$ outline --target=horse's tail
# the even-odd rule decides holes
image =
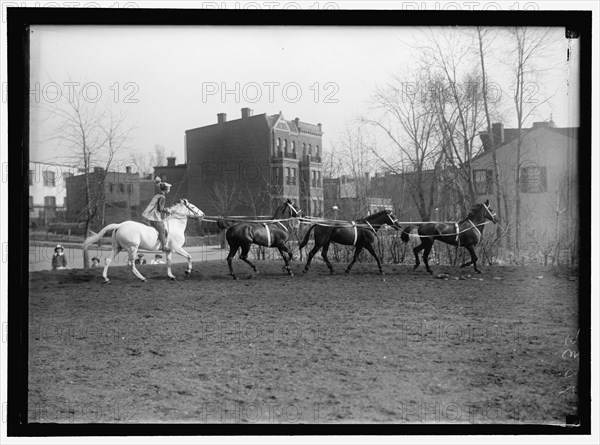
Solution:
[[[299,245],[298,248],[301,249],[306,246],[308,242],[310,237],[310,233],[317,224],[313,224],[308,230],[305,235],[302,241]]]
[[[402,231],[401,236],[401,240],[406,243],[408,242],[410,238],[409,235],[413,227],[412,225],[409,225]]]
[[[99,241],[107,231],[111,231],[116,229],[122,224],[118,223],[113,223],[115,224],[110,224],[105,227],[99,232],[88,237],[84,240],[83,246],[82,246],[84,250],[86,249],[91,245]]]

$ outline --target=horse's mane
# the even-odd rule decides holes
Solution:
[[[363,223],[376,217],[382,214],[388,213],[390,211],[386,210],[382,210],[380,211],[363,218],[359,219],[356,220],[357,223]]]
[[[469,219],[473,218],[478,210],[482,207],[482,203],[478,203],[471,207],[467,213],[467,215],[458,222],[461,223],[465,222]]]

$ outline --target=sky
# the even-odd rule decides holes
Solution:
[[[242,107],[251,107],[255,114],[282,112],[286,119],[298,118],[309,123],[322,123],[324,155],[337,144],[346,126],[351,125],[361,116],[368,116],[374,91],[390,83],[392,74],[414,69],[419,55],[418,46],[428,29],[411,27],[202,27],[34,26],[31,31],[31,160],[57,162],[70,150],[62,141],[49,138],[58,123],[44,112],[60,98],[68,98],[73,85],[83,88],[89,106],[107,107],[125,112],[129,123],[134,129],[128,142],[129,151],[122,155],[152,153],[155,144],[164,146],[168,155],[175,155],[178,163],[184,162],[184,135],[186,130],[215,123],[218,113],[226,113],[228,120],[240,118]],[[559,127],[578,125],[578,117],[571,111],[576,104],[566,88],[578,77],[576,62],[566,63],[567,42],[563,30],[556,28],[544,59],[552,62],[553,70],[544,74],[543,85],[555,95],[540,108],[539,120],[553,119]],[[491,52],[488,63],[491,77],[499,86],[503,100],[509,100],[512,79],[503,63],[505,49]],[[536,86],[530,90],[540,100],[546,99],[546,93]],[[440,37],[450,32],[450,28],[435,28],[434,33]],[[389,141],[382,139],[378,146],[384,153],[389,147]],[[505,115],[511,118],[511,106],[508,101],[504,106]]]

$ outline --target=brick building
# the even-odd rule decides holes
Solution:
[[[155,192],[153,180],[148,178],[140,178],[139,174],[132,172],[130,167],[126,167],[126,172],[106,171],[100,167],[95,167],[89,174],[89,180],[92,203],[98,205],[97,213],[92,223],[92,227],[98,228],[103,225],[130,220],[142,221],[141,213],[149,202]],[[67,219],[73,223],[85,220],[86,197],[85,188],[85,174],[69,176],[66,181],[66,197]]]
[[[241,118],[228,121],[225,113],[218,113],[216,123],[186,131],[187,174],[184,180],[187,197],[207,214],[263,215],[272,213],[283,198],[290,198],[299,205],[305,214],[320,215],[323,211],[322,164],[322,124],[313,125],[296,119],[286,121],[281,112],[274,115],[261,114],[255,116],[250,108],[241,108]],[[173,183],[170,172],[166,172],[169,182]],[[156,173],[166,170],[155,169]],[[185,177],[182,172],[177,178]],[[179,167],[172,165],[172,171]]]

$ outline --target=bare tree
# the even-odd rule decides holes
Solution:
[[[83,166],[84,186],[84,203],[82,218],[85,224],[84,238],[89,235],[92,222],[98,213],[103,214],[104,202],[104,187],[107,174],[117,154],[126,148],[126,143],[133,128],[126,125],[126,117],[124,113],[116,113],[111,110],[102,110],[98,104],[87,101],[79,88],[74,88],[70,94],[51,106],[47,110],[58,123],[52,138],[66,145],[71,154],[65,157]],[[92,167],[100,164],[104,167],[100,173],[96,173],[97,180],[95,184],[91,184],[90,171]],[[84,268],[89,267],[88,253],[84,249]]]
[[[397,150],[396,156],[392,158],[375,152],[380,161],[386,166],[387,170],[401,176],[402,182],[406,184],[423,221],[430,220],[434,204],[434,197],[437,186],[437,176],[431,173],[426,176],[426,170],[434,170],[440,159],[440,141],[437,137],[437,124],[436,117],[418,90],[429,90],[428,79],[423,75],[425,70],[420,70],[416,75],[394,76],[391,84],[375,92],[373,108],[381,114],[375,119],[362,118],[363,122],[374,126],[383,132],[387,138]]]
[[[537,73],[542,70],[537,65],[542,52],[548,46],[550,30],[540,29],[534,29],[523,27],[510,28],[509,33],[514,43],[514,50],[512,64],[514,73],[515,83],[513,99],[515,107],[518,133],[517,140],[515,186],[515,252],[518,258],[520,249],[521,203],[521,160],[523,140],[523,129],[526,121],[542,103],[546,102],[549,98],[542,101],[529,98],[529,85],[532,85]]]
[[[489,88],[489,77],[486,68],[485,60],[486,58],[488,45],[494,41],[493,30],[489,28],[483,28],[479,26],[476,28],[477,34],[478,48],[478,52],[480,60],[482,92],[482,97],[489,141],[492,156],[493,180],[495,191],[498,217],[502,220],[502,211],[500,210],[503,202],[505,210],[504,214],[508,217],[508,204],[506,199],[502,200],[504,193],[500,179],[499,171],[496,148],[501,143],[495,137],[492,131],[492,124],[489,99],[490,99]],[[499,223],[496,227],[496,235],[498,239],[502,236],[502,228]]]
[[[166,156],[165,154],[166,150],[164,146],[155,143],[154,148],[154,158],[155,166],[161,166],[166,165]]]

